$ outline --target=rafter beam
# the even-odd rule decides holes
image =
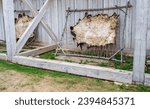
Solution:
[[[43,17],[46,12],[49,5],[49,2],[51,1],[47,0],[41,9],[38,15],[33,19],[31,23],[21,37],[17,43],[16,51],[17,55],[21,50],[29,38],[30,36],[33,32]]]

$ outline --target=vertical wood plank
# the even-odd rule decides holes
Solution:
[[[4,30],[3,15],[2,2],[2,0],[0,0],[0,40],[1,40],[5,41]]]
[[[128,8],[128,13],[127,17],[126,28],[125,36],[126,42],[125,40],[126,44],[124,45],[126,45],[126,49],[130,49],[131,47],[131,42],[132,40],[131,37],[132,39],[131,34],[132,27],[131,29],[131,24],[132,20],[131,22],[132,16],[131,11],[132,13],[132,8],[130,8],[129,10]],[[125,1],[127,2],[128,0]]]
[[[15,31],[14,16],[14,5],[13,0],[4,0],[2,1],[3,3],[3,10],[4,18],[5,32],[6,40],[7,48],[7,52],[8,60],[11,61],[12,61],[13,56],[15,55],[16,47],[16,38]]]
[[[58,10],[57,6],[58,8],[57,1],[58,0],[52,0],[52,6],[51,6],[53,10],[52,14],[51,18],[52,16],[52,29],[56,36],[58,36]]]
[[[97,7],[99,8],[103,8],[104,6],[104,0],[97,0]],[[102,12],[104,11],[100,11],[100,12],[97,13],[99,14],[104,13]]]
[[[61,1],[63,0],[59,0],[57,1],[58,11],[58,27],[59,25],[58,30],[58,34],[60,39],[63,37],[60,35],[62,35],[65,23],[65,18],[66,4],[66,0]],[[66,34],[65,34],[61,43],[62,43],[64,48],[66,48],[67,44],[66,43]]]
[[[147,41],[147,49],[149,49],[150,51],[150,42],[149,44],[150,40],[150,0],[148,3],[149,8],[148,6],[148,15],[147,13],[148,17],[148,29],[147,32],[148,30]]]
[[[74,41],[73,40],[73,36],[71,34],[70,30],[70,26],[76,25],[75,24],[74,20],[75,22],[75,16],[74,18],[75,13],[71,13],[68,17],[67,25],[66,32],[65,33],[67,38],[66,39],[67,43],[66,41],[66,47],[72,49],[76,47],[75,45],[76,45]],[[71,9],[75,9],[75,1],[73,0],[66,0],[67,6],[66,4],[66,8],[67,10],[69,6],[70,8]]]
[[[134,41],[136,34],[135,36],[136,31],[135,33],[136,29],[136,20],[135,22],[136,16],[136,0],[130,0],[130,1],[133,6],[131,10],[132,18],[131,23],[130,21],[131,25],[131,30],[132,28],[131,33],[131,43],[130,41],[131,45],[131,48],[130,48],[133,52],[134,50],[135,39]]]
[[[126,22],[124,22],[125,20],[125,13],[124,13],[121,11],[119,11],[120,15],[120,48],[123,48],[125,46],[126,48],[126,45],[123,44],[126,44],[126,33],[125,31],[125,35],[123,38],[123,34],[125,25]],[[120,5],[118,6],[124,6],[128,3],[127,2],[126,0],[121,0],[119,1]],[[126,9],[123,10],[126,11]]]

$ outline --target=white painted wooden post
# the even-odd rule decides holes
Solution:
[[[139,84],[143,84],[145,80],[145,67],[146,51],[146,43],[147,33],[147,29],[148,13],[148,1],[150,0],[136,0],[136,28],[135,45],[134,60],[133,77],[133,83]]]
[[[7,51],[7,59],[10,61],[12,61],[13,56],[15,55],[16,47],[16,41],[15,30],[14,15],[14,5],[13,0],[5,0],[1,1],[3,2],[3,7],[4,21],[5,35],[6,39]]]

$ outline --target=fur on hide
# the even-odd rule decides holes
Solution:
[[[115,12],[112,16],[110,16],[106,14],[99,14],[95,16],[87,15],[81,20],[80,18],[78,22],[75,26],[71,27],[70,27],[72,35],[74,36],[73,38],[75,42],[79,45],[82,44],[87,44],[89,46],[104,46],[108,44],[112,44],[115,43],[116,33],[118,25],[119,19],[119,14],[118,16]]]
[[[24,15],[20,14],[18,16],[18,20],[16,17],[15,21],[15,25],[16,35],[16,39],[19,39],[21,36],[25,31],[29,25],[32,21],[32,18],[27,15],[23,14]],[[34,32],[33,34],[29,37],[34,37]]]

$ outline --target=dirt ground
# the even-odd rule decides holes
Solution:
[[[88,78],[85,80],[79,80],[82,78],[77,79],[67,78],[58,78],[43,76],[33,75],[29,74],[19,73],[15,71],[11,70],[1,71],[0,69],[0,91],[3,92],[69,92],[92,91],[120,91],[119,87],[114,86],[113,88],[111,83],[107,81],[101,82],[103,81],[96,81],[90,78]],[[96,82],[93,82],[94,81]],[[103,85],[104,84],[106,85]]]
[[[33,75],[29,75],[20,73],[13,71],[9,71],[1,72],[0,70],[0,91],[7,92],[25,92],[58,92],[63,91],[61,92],[72,91],[87,91],[87,87],[83,85],[78,85],[80,84],[73,85],[76,83],[69,83],[69,81],[72,82],[70,78],[70,81],[68,78],[67,80],[62,78],[43,77],[41,77]],[[69,84],[66,83],[68,82]]]
[[[74,75],[64,73],[60,72],[50,71],[39,69],[28,67],[22,66],[17,64],[13,64],[5,61],[1,61],[0,59],[0,92],[150,92],[150,87],[141,85],[131,85],[114,82],[85,77]]]
[[[80,90],[78,89],[82,90],[79,87],[74,89],[72,88],[71,88],[68,90],[67,86],[68,88],[69,86],[59,83],[61,84],[56,83],[59,82],[59,79],[48,77],[40,77],[33,75],[35,76],[31,75],[28,75],[20,73],[13,71],[7,71],[3,72],[0,72],[0,91],[8,92],[12,91],[13,92],[19,92],[17,91],[26,92],[40,92],[38,91],[43,92],[43,91],[46,92],[63,91],[78,91]]]

